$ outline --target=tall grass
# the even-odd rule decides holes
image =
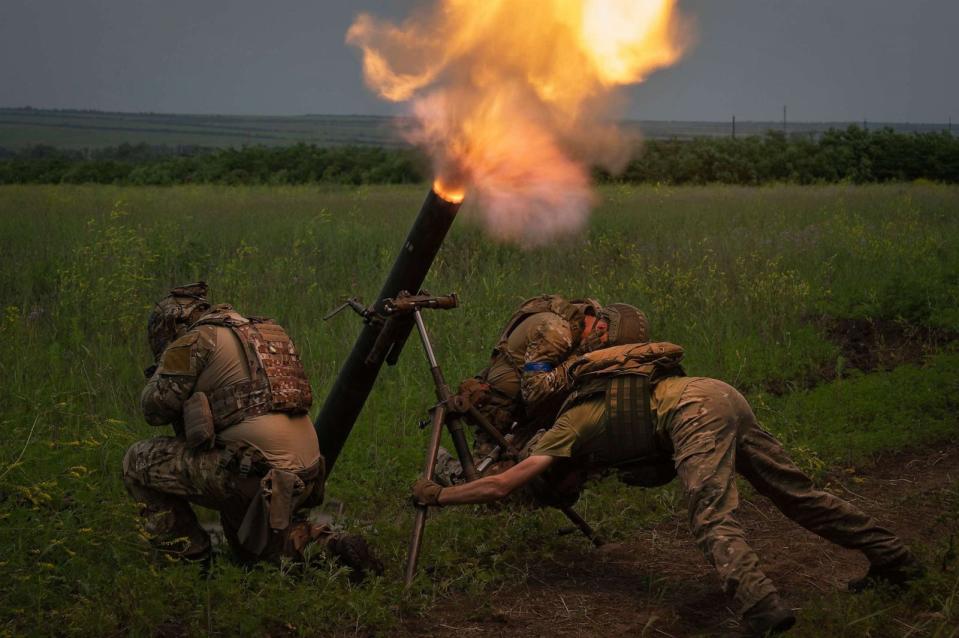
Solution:
[[[406,595],[396,587],[409,521],[405,492],[420,463],[425,437],[416,424],[434,397],[422,356],[413,340],[396,369],[385,369],[329,481],[328,494],[346,503],[344,522],[369,534],[390,566],[390,577],[355,590],[321,559],[312,570],[262,568],[248,573],[221,560],[210,581],[189,567],[168,568],[148,551],[119,478],[119,460],[128,444],[155,433],[139,417],[137,399],[148,358],[144,323],[153,302],[175,283],[208,280],[214,300],[281,320],[300,346],[320,404],[361,326],[353,316],[322,322],[321,316],[351,294],[372,300],[426,192],[423,187],[184,187],[164,188],[7,186],[0,188],[0,439],[0,619],[0,634],[150,634],[158,624],[193,633],[306,633],[393,627],[398,616],[416,614],[449,590],[477,592],[523,572],[526,564],[578,539],[558,539],[548,532],[562,523],[554,512],[451,510],[431,521],[424,563],[435,569]],[[689,373],[724,378],[750,393],[766,424],[786,439],[810,470],[954,433],[959,356],[944,352],[925,365],[844,380],[807,391],[824,367],[836,366],[841,352],[822,333],[818,317],[868,317],[959,331],[959,187],[922,185],[736,188],[608,187],[586,233],[555,245],[529,251],[490,242],[470,219],[475,212],[466,206],[427,279],[432,292],[458,291],[463,307],[426,318],[448,377],[452,382],[480,370],[503,321],[522,298],[545,291],[634,303],[650,314],[655,338],[685,345]],[[677,506],[671,491],[628,491],[609,481],[588,492],[581,506],[610,536],[620,536]],[[796,391],[781,398],[763,392],[771,384]]]

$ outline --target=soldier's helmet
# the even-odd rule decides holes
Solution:
[[[569,302],[573,305],[577,306],[582,310],[585,315],[597,316],[602,311],[602,305],[598,300],[591,298],[582,298],[578,299],[574,299]]]
[[[615,303],[603,308],[598,315],[599,319],[606,320],[608,324],[606,347],[639,343],[649,342],[649,324],[647,316],[639,309],[631,305],[623,303]]]
[[[147,333],[151,350],[155,358],[159,357],[168,344],[183,334],[189,326],[195,322],[210,309],[211,305],[207,298],[208,286],[203,281],[171,289],[169,294],[157,302],[148,319]]]

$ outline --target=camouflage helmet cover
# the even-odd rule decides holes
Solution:
[[[570,301],[571,304],[578,307],[582,310],[584,315],[598,316],[602,309],[602,305],[598,300],[591,298],[578,298]]]
[[[601,319],[607,320],[608,325],[606,346],[613,346],[649,342],[649,323],[645,314],[637,308],[631,305],[623,303],[615,303],[603,308],[597,316]]]
[[[211,306],[207,298],[208,286],[203,281],[173,288],[168,295],[157,302],[148,319],[147,331],[149,344],[155,358],[159,356],[170,342],[176,339],[190,325],[197,321]]]

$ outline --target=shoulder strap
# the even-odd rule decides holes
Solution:
[[[238,313],[228,304],[222,304],[215,307],[209,312],[203,316],[191,326],[210,325],[230,327],[251,323],[251,319],[243,316]]]

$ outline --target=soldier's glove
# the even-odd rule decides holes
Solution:
[[[462,381],[459,386],[454,405],[459,409],[467,409],[470,405],[478,407],[482,407],[485,403],[489,395],[490,385],[481,381],[478,378],[472,377]]]
[[[442,507],[439,502],[440,494],[444,488],[436,482],[424,478],[420,478],[412,485],[413,500],[414,504],[421,506],[427,506]]]
[[[328,546],[331,554],[344,564],[351,568],[350,580],[355,583],[359,583],[366,579],[370,574],[381,576],[384,570],[382,564],[374,554],[366,540],[359,535],[347,534],[334,534],[330,540]]]

